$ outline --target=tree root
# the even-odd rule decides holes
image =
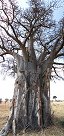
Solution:
[[[0,136],[7,136],[10,131],[10,130],[12,123],[12,115],[11,115],[8,120],[7,122],[0,132]]]

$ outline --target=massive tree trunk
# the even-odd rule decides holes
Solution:
[[[15,136],[18,130],[26,129],[30,128],[31,129],[42,128],[47,126],[50,122],[51,118],[50,101],[50,80],[51,68],[52,62],[50,58],[43,64],[39,63],[37,63],[35,54],[33,46],[33,39],[31,36],[28,50],[26,50],[27,58],[23,53],[23,56],[21,56],[17,53],[13,53],[13,57],[15,58],[17,65],[17,77],[15,81],[15,84],[13,98],[12,104],[11,115],[9,119],[7,124],[6,125],[2,130],[0,133],[0,136],[6,136],[10,128],[12,127],[13,133],[14,136]]]
[[[15,118],[17,126],[17,129],[32,128],[43,127],[47,126],[48,122],[49,124],[50,114],[50,83],[49,85],[50,81],[50,74],[49,67],[47,70],[44,75],[42,72],[43,69],[41,67],[37,66],[37,69],[35,69],[32,62],[28,61],[24,61],[22,59],[21,57],[21,61],[22,61],[23,61],[23,63],[21,66],[21,67],[17,64],[19,70],[17,74],[17,78],[15,82],[14,97],[14,98],[16,102],[15,109],[14,113],[15,112],[14,118]],[[20,57],[19,55],[18,57]],[[21,64],[22,62],[20,62]]]
[[[50,117],[51,114],[50,109],[50,74],[49,67],[43,74],[43,68],[38,66],[35,69],[33,63],[30,61],[24,60],[20,55],[16,54],[14,54],[15,60],[16,58],[17,66],[17,77],[15,81],[15,85],[13,98],[12,105],[12,109],[10,118],[7,124],[7,127],[4,127],[4,128],[1,132],[0,136],[2,136],[7,135],[8,131],[12,125],[13,123],[13,127],[14,136],[16,132],[15,131],[23,129],[32,128],[30,129],[35,129],[39,127],[42,128],[42,127],[46,127],[50,122],[49,122],[51,118]]]

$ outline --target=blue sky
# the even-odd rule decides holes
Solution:
[[[57,21],[58,21],[62,18],[60,17],[63,17],[64,13],[64,0],[57,0],[57,5],[56,5],[54,9],[53,18]],[[29,6],[28,5],[27,1],[30,1],[28,0],[17,0],[19,4],[19,6],[20,4],[22,8],[23,7],[24,9]],[[44,0],[44,2],[50,4],[51,1],[51,4],[53,0]],[[56,0],[55,0],[55,1],[56,1]]]

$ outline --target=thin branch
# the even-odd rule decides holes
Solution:
[[[4,31],[5,31],[7,35],[17,42],[17,39],[6,30],[5,27],[4,28],[1,24],[0,26]]]
[[[9,24],[16,38],[17,40],[18,38],[13,26],[12,26],[10,22]]]
[[[12,54],[12,50],[8,50],[4,45],[4,42],[2,37],[0,35],[0,38],[2,43],[2,47],[0,44],[0,47],[3,51],[4,53],[2,55],[9,54],[13,55]],[[1,56],[1,53],[0,55]]]
[[[57,54],[55,58],[57,58],[61,56],[64,56],[64,53],[60,53],[58,54]]]
[[[6,33],[6,34],[19,44],[22,49],[23,51],[24,49],[24,44],[22,44],[22,43],[19,39],[15,37],[7,31],[4,27],[0,25],[0,26]]]
[[[19,25],[21,25],[23,27],[29,32],[29,30],[25,25],[18,21],[18,19],[16,19]]]
[[[59,65],[64,65],[64,63],[59,63],[55,62],[52,64]]]
[[[0,61],[0,63],[2,63],[6,60],[5,59],[3,55],[0,55],[1,58],[2,56],[3,60],[4,61]]]
[[[56,71],[55,67],[53,66],[54,71],[57,77],[62,79],[63,81],[64,79],[61,75],[60,77]]]
[[[51,41],[46,42],[45,45],[47,45],[54,41],[57,37],[58,39],[58,35],[53,38],[49,40]],[[50,45],[49,49],[51,47]]]

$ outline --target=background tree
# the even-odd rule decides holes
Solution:
[[[57,97],[58,96],[53,96],[53,98],[56,102]]]
[[[52,9],[56,3],[53,3],[47,6],[45,4],[43,1],[35,0],[31,0],[29,3],[29,8],[23,11],[22,9],[18,7],[16,1],[10,0],[6,1],[2,0],[3,1],[0,0],[0,48],[0,52],[1,62],[5,65],[6,57],[8,54],[12,56],[11,59],[13,63],[9,63],[9,61],[7,61],[8,67],[15,72],[17,77],[15,81],[14,93],[13,97],[12,106],[12,111],[8,121],[6,125],[2,130],[0,133],[1,136],[3,135],[7,135],[8,131],[9,133],[9,128],[14,124],[13,128],[13,132],[16,133],[14,129],[15,128],[17,129],[15,130],[22,129],[26,129],[29,127],[33,129],[36,128],[41,127],[39,128],[45,127],[49,124],[51,119],[50,100],[50,82],[51,74],[52,70],[54,70],[56,74],[56,65],[60,65],[55,60],[60,57],[64,55],[63,49],[64,45],[64,21],[63,17],[62,19],[58,25],[58,26],[55,25],[55,21],[52,20],[52,15],[53,11]],[[59,63],[62,65],[64,65],[63,63]]]
[[[7,103],[9,99],[7,98],[5,98],[5,103]]]
[[[2,98],[0,98],[0,105],[2,102]]]

